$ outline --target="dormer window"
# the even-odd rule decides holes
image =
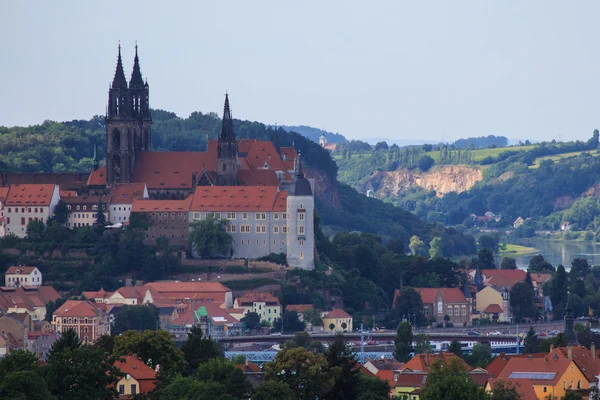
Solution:
[[[85,204],[83,207],[84,212],[86,210],[87,208],[87,207]]]
[[[70,210],[71,210],[71,205],[67,205],[67,209]],[[9,209],[9,211],[10,211],[10,210]]]
[[[78,204],[76,208],[78,210],[80,210],[80,206]]]

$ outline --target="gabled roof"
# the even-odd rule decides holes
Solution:
[[[593,359],[591,353],[586,347],[579,345],[571,345],[572,353],[572,358],[579,367],[590,382],[595,382],[598,380],[596,376],[600,375],[600,358],[594,357]],[[568,347],[558,347],[551,352],[549,356],[554,356],[555,354],[559,356],[559,358],[568,359]]]
[[[123,374],[127,374],[137,380],[140,386],[139,389],[139,393],[147,393],[153,390],[157,383],[156,372],[142,361],[133,356],[121,356],[114,364]]]
[[[237,298],[236,301],[239,306],[246,305],[251,305],[255,302],[264,302],[270,305],[280,305],[279,299],[271,293],[267,292],[248,292],[243,295]]]
[[[233,212],[280,211],[284,212],[286,208],[287,191],[279,191],[278,187],[272,186],[205,186],[203,187],[197,187],[193,197],[190,209],[192,211],[226,211]]]
[[[13,307],[32,309],[36,307],[42,307],[50,301],[56,301],[60,296],[58,292],[51,286],[34,286],[32,287],[0,287],[0,308],[15,308]]]
[[[85,291],[81,294],[87,299],[91,299],[102,298],[102,299],[110,297],[114,292],[107,292],[102,288],[98,291]]]
[[[424,304],[433,304],[437,296],[439,289],[435,288],[413,288],[416,292],[420,294]],[[400,294],[401,289],[396,289],[394,295],[393,306],[395,306],[397,298]]]
[[[94,317],[98,315],[98,305],[88,300],[67,300],[62,306],[53,313],[54,316],[61,317]]]
[[[49,206],[52,200],[55,190],[58,190],[58,186],[53,184],[21,184],[19,185],[11,185],[7,197],[5,205],[8,206],[36,205],[41,206]]]
[[[331,311],[324,315],[324,318],[337,318],[342,319],[340,318],[350,319],[353,317],[347,313],[343,310],[338,308]]]
[[[63,190],[59,190],[59,197],[63,198],[64,197],[75,197],[78,195],[77,191],[73,190],[67,190],[61,191]]]
[[[91,171],[89,178],[88,176],[87,185],[88,186],[105,186],[106,184],[106,167],[100,167]]]
[[[202,152],[140,152],[136,157],[136,166],[133,176],[133,181],[146,183],[149,189],[192,189],[192,173],[196,172],[198,178],[202,170],[213,171],[217,169],[217,152],[215,147],[214,151]]]
[[[507,384],[511,384],[515,386],[516,390],[521,396],[521,400],[537,400],[538,398],[535,391],[531,380],[527,379],[504,379],[490,378],[489,381],[492,391],[500,380]]]
[[[543,358],[510,358],[498,378],[504,379],[513,378],[523,378],[528,377],[534,385],[537,384],[555,385],[566,370],[571,365],[572,361],[567,359],[552,356],[548,356]]]
[[[239,369],[244,373],[258,373],[262,372],[260,366],[254,363],[248,361],[244,364],[236,364],[233,366]]]
[[[443,351],[437,354],[428,354],[430,353],[416,355],[410,360],[404,364],[403,369],[409,369],[413,371],[418,371],[429,372],[429,370],[434,361],[439,360],[444,363],[454,359],[464,366],[467,370],[471,370],[471,367],[461,358],[455,355],[454,353]]]
[[[275,170],[271,169],[261,170],[257,170],[241,169],[237,171],[237,185],[246,186],[279,186],[279,180],[277,177]]]
[[[497,304],[489,304],[483,312],[484,313],[501,313],[503,312],[502,307]]]
[[[183,200],[158,200],[138,199],[134,199],[131,212],[182,212],[189,213],[192,198],[192,194]]]
[[[493,277],[500,276],[504,278],[509,281],[516,283],[526,280],[526,271],[518,269],[512,270],[503,270],[489,269],[485,269],[480,272],[488,279]]]
[[[37,267],[31,266],[10,266],[6,272],[6,274],[24,275],[28,275],[32,273],[33,271],[37,269]]]
[[[146,193],[146,183],[122,183],[114,186],[111,191],[111,204],[132,204],[134,199],[142,199]],[[144,152],[143,154],[149,154]]]
[[[398,374],[397,379],[395,385],[397,387],[413,387],[417,388],[425,385],[427,378],[427,373],[423,372],[416,372],[408,371],[406,372],[402,372]]]
[[[467,301],[464,295],[463,291],[458,288],[440,288],[439,290],[441,293],[446,303],[466,303]]]

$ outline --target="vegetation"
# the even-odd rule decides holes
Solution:
[[[230,234],[226,232],[227,220],[218,220],[210,216],[201,221],[192,221],[190,224],[190,229],[189,239],[193,249],[197,254],[204,258],[212,258],[216,256],[224,257],[229,256],[233,239]]]

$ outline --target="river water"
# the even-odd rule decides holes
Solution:
[[[515,257],[519,269],[527,269],[531,258],[537,254],[542,254],[546,260],[556,267],[561,263],[567,271],[570,270],[572,260],[575,258],[583,258],[587,259],[590,265],[600,265],[600,243],[571,242],[559,241],[548,241],[531,239],[519,242],[522,245],[535,248],[540,251],[536,253]]]

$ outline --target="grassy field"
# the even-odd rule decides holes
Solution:
[[[473,161],[478,162],[488,157],[497,157],[501,153],[505,151],[513,151],[522,152],[529,151],[537,146],[533,145],[531,146],[521,146],[507,147],[495,148],[481,149],[473,150]],[[434,151],[426,153],[433,158],[436,162],[439,161],[440,155],[439,151]]]
[[[576,152],[563,153],[549,156],[539,157],[535,160],[533,165],[528,168],[538,168],[542,160],[551,160],[555,162],[565,158],[581,155],[582,151],[578,151]],[[600,153],[596,150],[597,151],[593,151],[589,152],[592,156],[596,156],[600,155]]]
[[[535,248],[523,246],[512,244],[507,244],[506,249],[499,252],[498,254],[501,256],[519,256],[529,254],[536,253],[540,250],[535,249]]]

